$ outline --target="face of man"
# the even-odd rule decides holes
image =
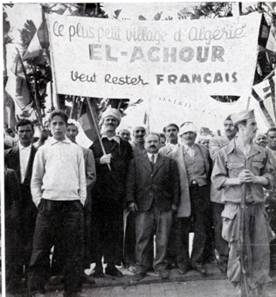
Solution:
[[[108,116],[104,118],[103,123],[103,127],[105,132],[115,132],[116,129],[119,124],[117,119],[112,116]]]
[[[164,136],[160,136],[160,148],[165,146],[166,144],[166,138]]]
[[[167,141],[170,143],[175,142],[177,142],[178,134],[177,128],[174,126],[168,126],[166,129],[165,133]]]
[[[200,141],[199,139],[199,143],[203,145],[208,149],[209,149],[209,139],[201,139]]]
[[[195,142],[196,137],[196,133],[192,132],[193,131],[189,131],[187,132],[182,134],[181,137],[182,141],[187,145],[190,146],[194,144]]]
[[[268,134],[267,141],[268,139],[268,147],[272,149],[272,150],[276,150],[276,131],[270,131]]]
[[[244,127],[244,135],[249,139],[253,140],[255,138],[257,131],[258,127],[257,129],[257,124],[255,118],[251,119],[248,119],[245,126]]]
[[[130,141],[131,137],[130,136],[130,132],[126,129],[124,129],[119,132],[119,136],[124,140],[126,141]]]
[[[263,147],[266,147],[267,143],[267,138],[265,134],[259,134],[258,136],[257,134],[256,140],[256,144],[257,144]]]
[[[32,143],[34,132],[31,125],[30,124],[26,124],[28,125],[20,126],[18,128],[18,134],[19,140],[21,145],[27,147],[25,146],[29,146]]]
[[[66,129],[66,124],[62,117],[57,115],[53,117],[50,123],[50,127],[51,133],[56,140],[60,141],[65,139]]]
[[[136,143],[144,143],[145,140],[145,136],[146,132],[144,127],[136,127],[133,131],[133,133],[134,139]]]
[[[234,126],[232,121],[230,120],[225,120],[224,123],[224,128],[225,134],[227,138],[231,139],[236,135],[236,131],[237,132],[235,127]]]
[[[77,141],[76,140],[76,136],[78,135],[78,129],[75,125],[69,124],[67,127],[66,136],[73,142]]]
[[[159,137],[156,135],[150,135],[146,137],[145,142],[145,148],[148,153],[157,153],[159,149],[160,145]]]

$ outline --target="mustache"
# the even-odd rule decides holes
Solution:
[[[156,148],[156,146],[155,145],[151,145],[150,148]]]

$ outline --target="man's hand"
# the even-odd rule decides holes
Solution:
[[[110,164],[111,162],[112,155],[110,154],[107,154],[103,155],[100,159],[100,164]]]
[[[173,203],[171,208],[173,212],[176,212],[177,210],[177,206],[174,204]]]
[[[241,183],[258,183],[258,176],[256,176],[248,169],[244,169],[241,173],[240,171],[239,178]]]
[[[128,207],[131,212],[135,212],[138,211],[138,208],[135,202],[131,202],[128,206]]]

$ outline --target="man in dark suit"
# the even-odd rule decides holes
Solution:
[[[34,132],[34,128],[31,121],[24,119],[17,123],[16,127],[19,139],[18,145],[6,151],[5,154],[7,168],[14,169],[17,175],[18,180],[20,184],[21,201],[19,209],[20,209],[19,213],[20,217],[21,225],[20,239],[23,251],[22,254],[21,270],[22,276],[27,275],[32,249],[33,236],[37,211],[32,199],[30,188],[30,184],[32,172],[33,162],[36,150],[32,144]],[[25,274],[22,274],[24,270]]]
[[[145,147],[147,154],[141,155],[134,158],[130,164],[127,180],[127,194],[126,198],[129,206],[132,211],[136,211],[136,271],[135,280],[138,281],[144,277],[150,265],[148,262],[148,252],[149,252],[154,233],[156,234],[156,256],[154,260],[154,268],[159,274],[162,279],[168,278],[168,272],[166,269],[166,257],[168,241],[172,220],[172,211],[176,211],[179,201],[179,176],[176,162],[164,156],[159,155],[158,152],[160,145],[160,138],[158,134],[150,133],[145,140]]]

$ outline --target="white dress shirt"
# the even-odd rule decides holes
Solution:
[[[30,145],[26,147],[22,146],[19,142],[19,153],[20,167],[21,183],[25,182],[24,181],[27,168],[30,156],[31,150],[31,146],[33,145]]]
[[[152,162],[152,154],[154,157],[154,162],[153,162],[155,165],[158,155],[158,153],[153,154],[151,153],[147,153],[148,157],[150,162]]]

